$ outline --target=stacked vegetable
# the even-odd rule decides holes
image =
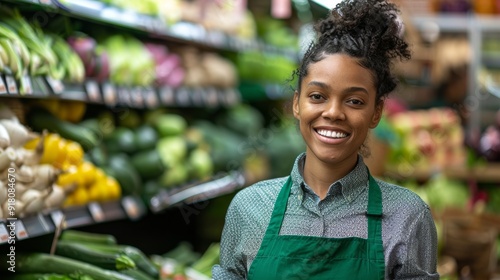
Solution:
[[[28,89],[24,76],[48,76],[57,80],[65,80],[78,83],[83,81],[84,75],[84,68],[82,63],[77,54],[71,49],[66,41],[60,37],[53,34],[44,33],[40,27],[29,23],[23,18],[18,10],[2,5],[0,11],[1,18],[0,25],[0,71],[5,74],[13,76],[20,85],[20,94],[26,93]]]
[[[211,267],[219,262],[220,244],[216,243],[211,244],[203,254],[194,251],[189,243],[183,241],[174,249],[161,255],[153,255],[149,256],[140,249],[134,246],[119,243],[113,235],[87,232],[74,229],[67,229],[62,232],[55,245],[54,254],[38,251],[28,251],[18,252],[16,257],[16,274],[15,279],[26,280],[31,279],[100,280],[206,280],[211,278]],[[0,263],[0,267],[6,265]]]
[[[148,112],[143,115],[135,111],[129,110],[124,116],[117,116],[104,112],[93,118],[88,118],[80,124],[96,133],[100,132],[102,140],[97,146],[88,151],[88,159],[118,181],[124,194],[140,195],[147,198],[155,194],[162,189],[169,189],[183,184],[189,181],[204,180],[213,175],[213,166],[207,145],[202,137],[195,136],[194,130],[190,128],[186,119],[180,115],[160,109]]]
[[[0,183],[0,217],[4,218],[11,217],[22,217],[36,213],[43,209],[61,206],[64,201],[66,193],[64,189],[56,183],[60,173],[61,175],[61,169],[49,164],[42,162],[43,155],[47,153],[43,144],[36,144],[31,150],[24,147],[26,143],[35,138],[45,139],[46,135],[34,133],[33,131],[19,122],[19,120],[7,107],[2,106],[0,112],[0,171],[2,175]],[[15,194],[15,199],[8,200],[8,194]],[[11,189],[15,192],[6,191]]]
[[[466,151],[463,146],[464,140],[464,132],[457,114],[452,109],[446,108],[432,108],[425,110],[415,110],[397,113],[392,115],[388,118],[389,126],[396,135],[396,141],[392,143],[389,162],[389,166],[394,166],[401,170],[410,168],[409,173],[415,168],[431,168],[440,169],[452,166],[459,166],[465,163],[466,155]]]
[[[149,258],[160,268],[160,280],[209,280],[212,276],[211,270],[214,265],[219,263],[220,249],[220,243],[214,243],[210,244],[203,254],[194,251],[191,244],[187,242],[180,242],[175,248],[161,255],[153,255]]]
[[[63,231],[56,245],[55,254],[53,255],[43,252],[21,252],[16,260],[16,279],[44,279],[51,277],[58,279],[82,279],[105,280],[146,280],[159,279],[159,269],[141,250],[133,246],[118,243],[115,238],[111,235],[91,233],[69,229]]]
[[[90,130],[83,126],[71,122],[67,120],[60,119],[40,106],[33,106],[29,111],[26,118],[29,126],[36,131],[42,131],[46,130],[50,132],[45,138],[39,138],[35,139],[26,145],[27,148],[43,145],[45,152],[40,160],[44,164],[52,166],[61,172],[56,181],[58,185],[64,190],[66,195],[61,204],[52,207],[78,205],[83,205],[93,201],[107,201],[119,199],[122,194],[121,186],[115,178],[105,173],[104,170],[84,158],[85,152],[97,145],[99,141],[98,137]]]
[[[88,203],[97,201],[102,202],[119,199],[121,196],[121,189],[119,183],[112,177],[105,174],[103,170],[97,167],[92,163],[84,159],[84,153],[83,149],[79,143],[74,141],[63,138],[58,133],[49,133],[44,139],[40,138],[33,140],[25,146],[28,148],[37,145],[44,145],[44,152],[40,162],[44,164],[50,164],[63,172],[57,178],[57,184],[65,192],[66,196],[63,204],[55,205],[51,207],[56,207],[78,205],[83,205]]]

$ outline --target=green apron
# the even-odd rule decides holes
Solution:
[[[365,280],[374,279],[384,279],[385,267],[381,232],[382,201],[380,188],[372,176],[370,176],[369,183],[368,208],[367,214],[368,222],[368,239],[356,237],[340,238],[330,238],[289,235],[279,235],[292,183],[290,177],[284,185],[276,201],[270,222],[257,255],[250,267],[248,279],[255,280],[270,280],[281,279],[294,280],[359,279]]]

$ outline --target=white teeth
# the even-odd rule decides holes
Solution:
[[[326,137],[333,138],[343,138],[347,137],[347,134],[339,132],[332,131],[328,130],[318,130],[317,132],[321,135]]]

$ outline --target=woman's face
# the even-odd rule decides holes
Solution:
[[[376,106],[376,89],[371,71],[358,64],[356,59],[344,54],[325,55],[323,60],[309,65],[308,74],[302,81],[300,92],[295,94],[293,102],[293,111],[295,118],[299,121],[300,131],[307,145],[308,158],[313,157],[325,163],[335,163],[356,164],[358,150],[365,140],[369,129],[376,127],[380,119],[383,105]]]

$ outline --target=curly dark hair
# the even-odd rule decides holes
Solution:
[[[377,90],[376,96],[379,101],[397,87],[397,79],[391,72],[392,60],[396,58],[405,59],[410,59],[411,55],[408,44],[402,38],[401,34],[402,26],[397,20],[399,10],[395,4],[382,0],[344,0],[331,10],[328,17],[318,22],[314,27],[318,38],[310,45],[294,75],[298,77],[298,84],[299,90],[303,79],[308,73],[308,66],[323,59],[327,54],[343,53],[359,59],[359,64],[373,72]]]

